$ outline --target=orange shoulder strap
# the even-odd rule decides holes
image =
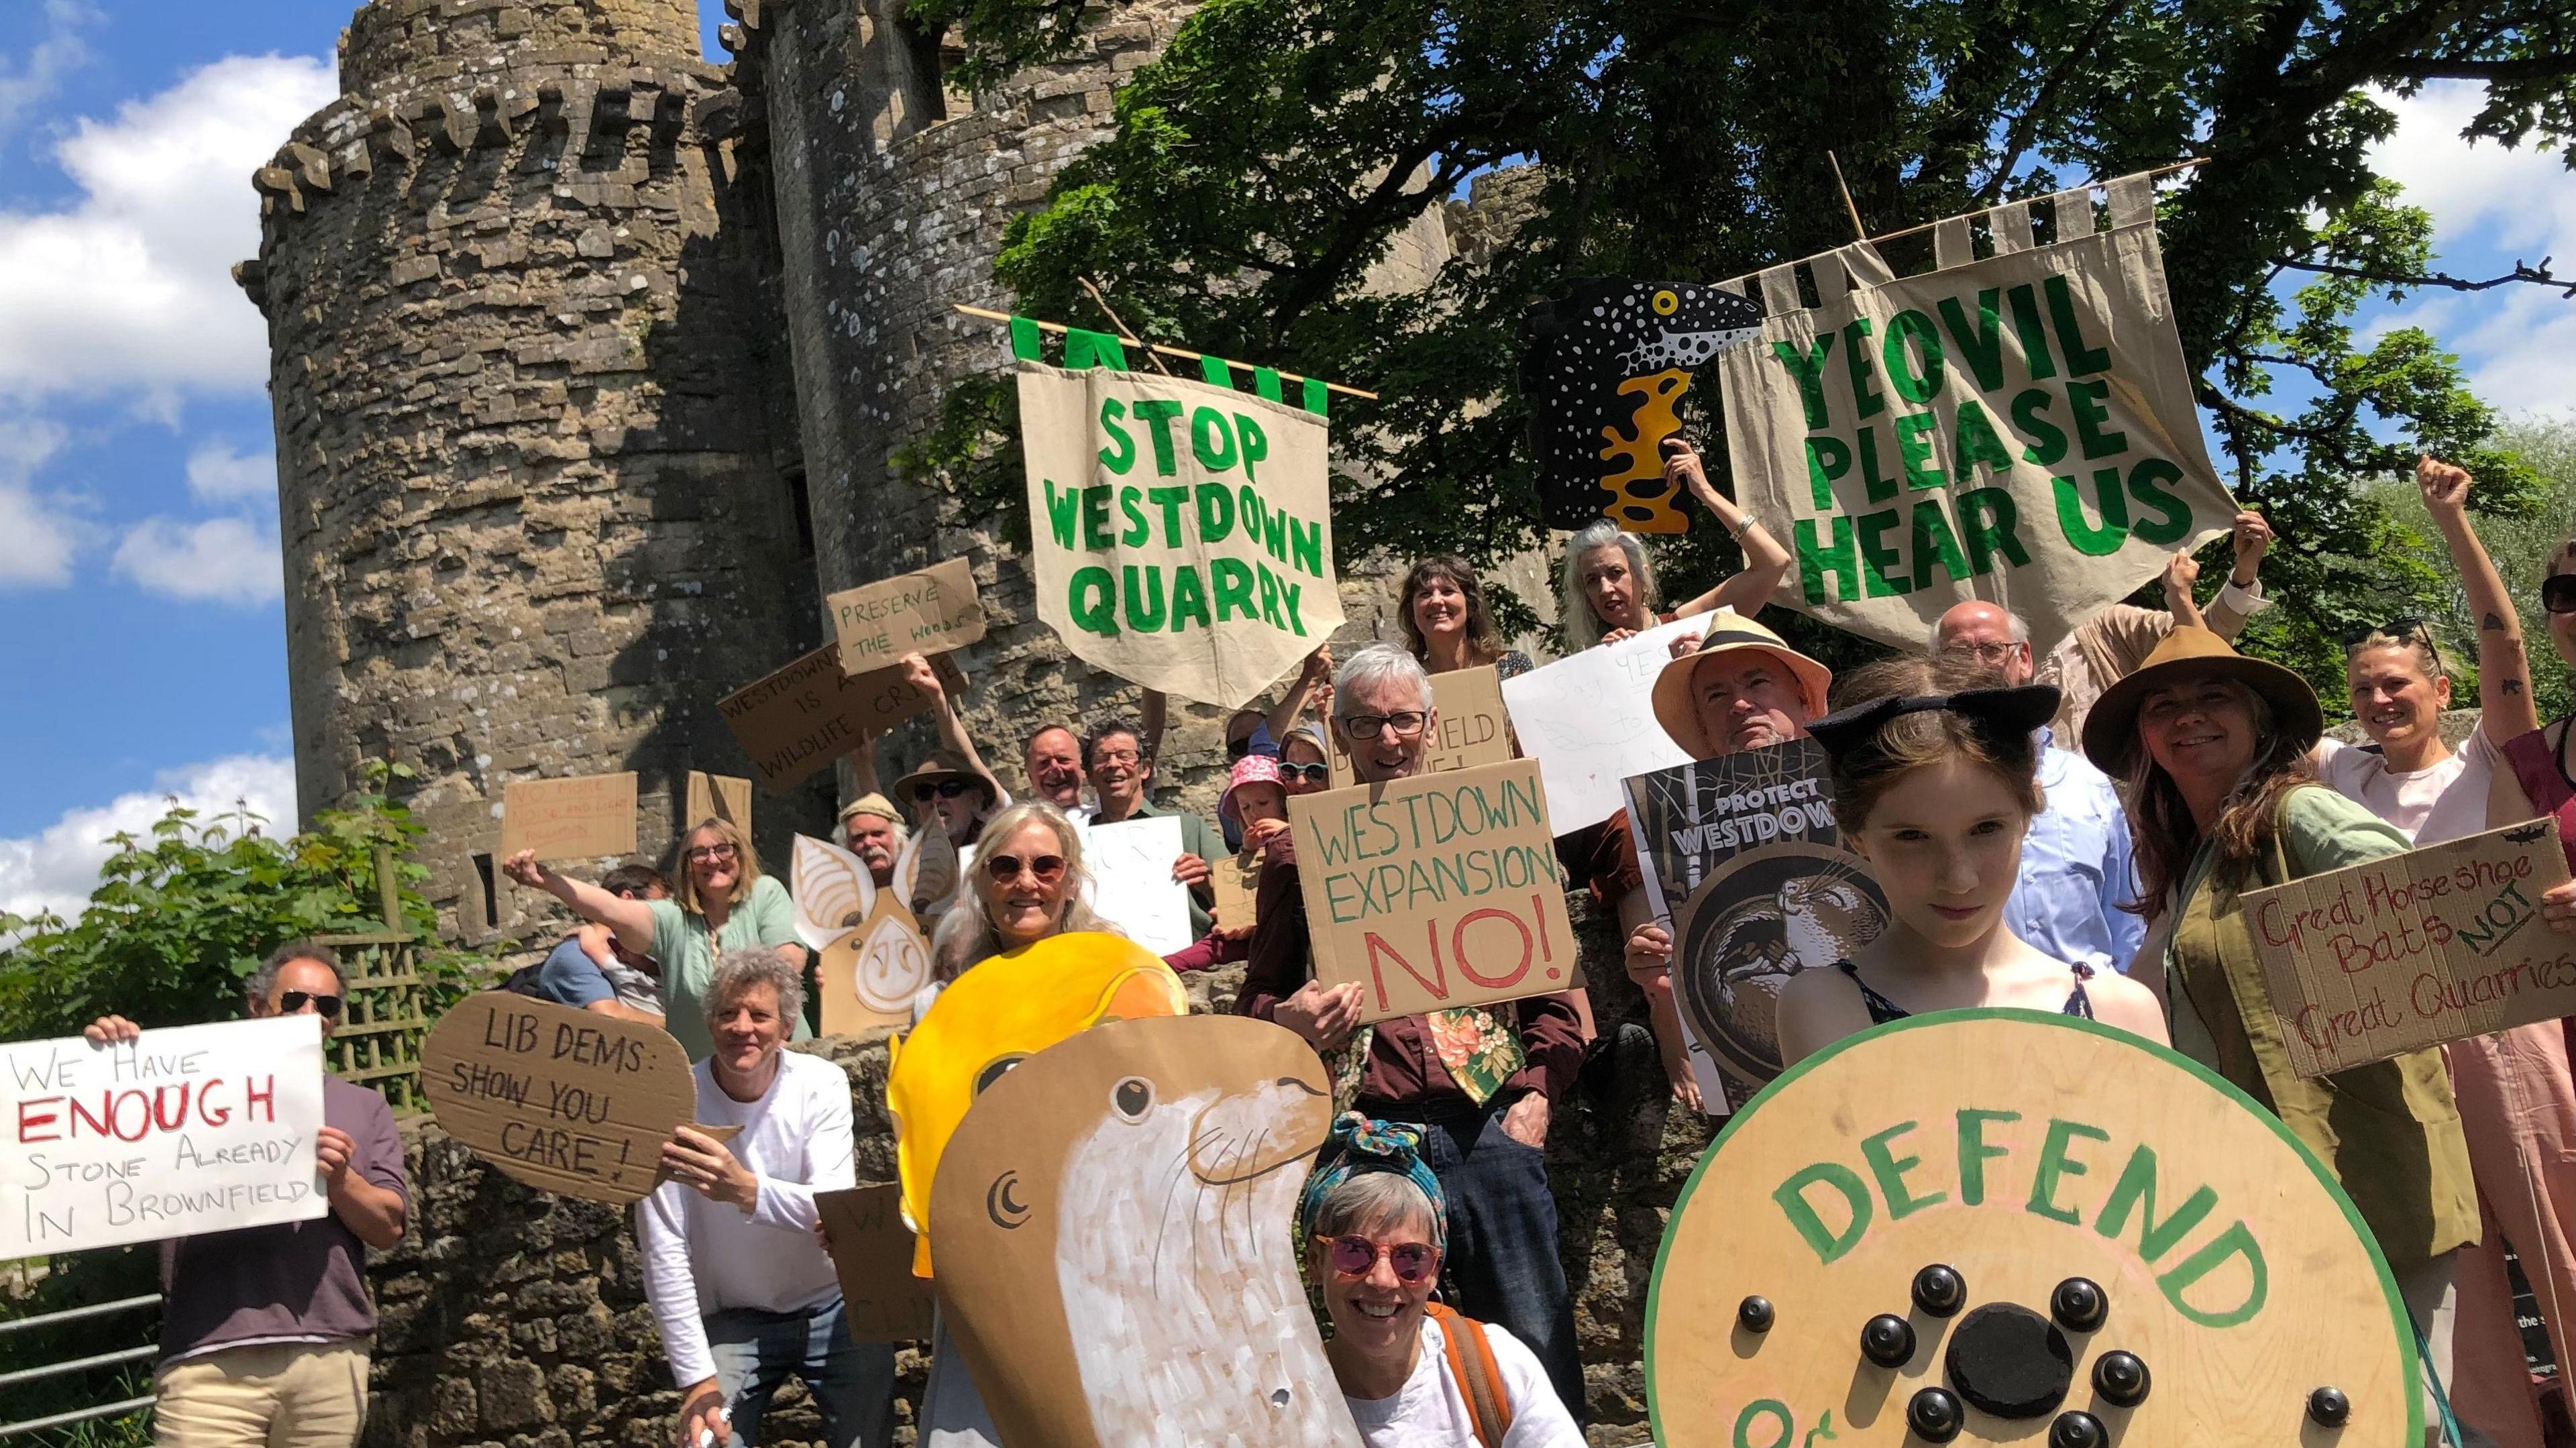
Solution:
[[[1426,1310],[1443,1328],[1444,1352],[1454,1380],[1460,1384],[1480,1448],[1501,1448],[1513,1421],[1509,1396],[1483,1324],[1458,1314],[1444,1305],[1433,1302]]]

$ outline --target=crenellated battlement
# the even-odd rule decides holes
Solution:
[[[696,12],[689,0],[368,0],[353,16],[339,43],[342,90],[351,95],[377,93],[404,76],[430,76],[441,62],[561,63],[546,57],[584,50],[604,61],[650,56],[696,57],[700,50]]]

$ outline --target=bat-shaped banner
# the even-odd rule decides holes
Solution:
[[[1521,388],[1530,412],[1530,442],[1540,468],[1539,489],[1545,521],[1552,527],[1577,529],[1605,515],[1633,533],[1682,533],[1688,525],[1663,478],[1659,444],[1679,431],[1678,405],[1698,369],[1729,344],[1752,337],[1761,325],[1762,310],[1748,298],[1704,284],[1591,279],[1576,282],[1569,297],[1537,303],[1525,316]]]

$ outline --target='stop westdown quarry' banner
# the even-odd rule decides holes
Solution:
[[[1070,371],[1022,359],[1018,387],[1040,617],[1085,661],[1147,687],[1231,709],[1249,701],[1325,640],[1343,620],[1334,572],[1326,422],[1321,415],[1200,382],[1100,368]]]
[[[2208,460],[2162,276],[2148,176],[2110,182],[2111,230],[2096,233],[2088,190],[2050,197],[2063,240],[2033,250],[2028,202],[1988,213],[1997,254],[1970,262],[1965,219],[1939,227],[1940,270],[1898,279],[1865,242],[1812,259],[1820,306],[1800,307],[1792,266],[1761,276],[1769,314],[1758,339],[1719,354],[1730,454],[1741,502],[1755,517],[1787,521],[1795,564],[1776,601],[1897,647],[1919,647],[1930,624],[1957,601],[1984,597],[2021,613],[2043,651],[2082,618],[2154,577],[2170,554],[2222,532],[2235,509]]]

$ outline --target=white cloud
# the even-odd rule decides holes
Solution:
[[[282,563],[278,542],[239,518],[221,517],[190,523],[159,515],[130,528],[113,555],[112,571],[150,592],[182,601],[209,601],[248,605],[268,602],[282,596]]]
[[[267,755],[238,755],[160,772],[155,789],[125,794],[104,805],[71,809],[37,835],[0,838],[0,911],[26,915],[47,907],[74,918],[97,883],[99,866],[114,852],[107,837],[120,832],[142,832],[163,815],[172,797],[206,816],[233,812],[237,801],[270,822],[262,828],[272,835],[292,832],[297,820],[294,771],[291,758]]]
[[[91,55],[79,32],[82,27],[101,21],[99,13],[78,0],[46,0],[46,32],[19,63],[0,62],[0,136],[14,131],[35,107],[54,96],[63,77],[88,62]]]
[[[27,483],[33,471],[58,451],[67,437],[64,428],[41,419],[0,419],[0,589],[64,586],[71,580],[73,560],[85,532],[84,524],[32,490]]]
[[[230,441],[218,439],[201,444],[187,459],[186,472],[191,493],[204,502],[255,501],[273,499],[276,494],[276,469],[274,452],[266,449],[247,454],[236,451]]]
[[[82,194],[67,210],[0,212],[0,394],[26,401],[59,394],[131,395],[137,404],[166,413],[175,394],[190,390],[252,393],[268,375],[265,325],[228,276],[231,264],[256,253],[259,205],[248,176],[272,157],[296,123],[338,94],[334,69],[325,58],[231,56],[198,68],[167,91],[122,105],[111,121],[84,118],[54,149],[54,158]]]

